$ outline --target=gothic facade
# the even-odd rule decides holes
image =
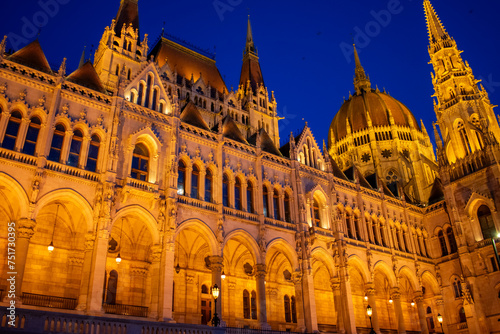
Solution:
[[[409,109],[390,95],[373,88],[356,52],[355,93],[346,100],[330,125],[328,145],[319,145],[307,124],[281,148],[276,99],[265,84],[249,20],[239,86],[229,92],[212,56],[195,50],[164,34],[149,47],[147,36],[139,36],[138,0],[121,0],[118,13],[104,32],[92,62],[82,59],[78,70],[67,74],[65,60],[57,70],[50,67],[38,40],[11,54],[5,52],[5,37],[0,46],[0,250],[2,306],[8,306],[8,225],[16,223],[16,300],[19,313],[43,311],[45,328],[59,328],[49,318],[97,317],[119,324],[130,320],[148,323],[149,328],[187,324],[197,329],[209,323],[215,311],[226,326],[303,332],[362,333],[373,327],[375,332],[420,333],[487,333],[500,331],[500,270],[494,251],[500,220],[496,207],[500,205],[499,125],[486,91],[478,83],[428,0],[424,1],[434,85],[436,155],[424,125],[418,123]],[[210,292],[215,283],[222,290],[215,306]],[[1,330],[7,329],[6,310],[2,308]],[[18,318],[28,328],[31,317]],[[365,311],[369,304],[373,311],[370,318]]]

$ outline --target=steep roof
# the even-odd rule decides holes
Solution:
[[[106,91],[103,86],[99,77],[90,61],[88,61],[85,63],[66,78],[66,80],[94,90],[103,93],[107,92]]]
[[[222,130],[223,136],[231,139],[248,145],[249,144],[241,132],[238,128],[237,124],[234,121],[228,114],[222,121]],[[214,128],[213,130],[218,131],[219,124],[217,124]]]
[[[241,72],[240,77],[240,84],[245,90],[247,87],[247,83],[250,82],[250,86],[255,94],[258,86],[265,86],[263,78],[262,73],[258,59],[257,51],[254,44],[252,31],[250,22],[250,18],[248,18],[247,28],[247,32],[245,50]]]
[[[117,37],[121,37],[121,31],[124,24],[128,27],[131,23],[134,30],[139,29],[139,21],[138,4],[138,0],[121,0],[120,6],[117,14],[115,20],[115,25],[114,30]]]
[[[262,127],[258,132],[254,133],[248,140],[249,143],[253,145],[257,145],[257,136],[261,137],[260,138],[260,147],[263,151],[282,157],[283,155],[281,151],[274,145],[274,143],[270,137],[267,133]],[[288,155],[289,153],[289,148],[288,150]]]
[[[154,57],[156,62],[160,68],[167,62],[172,71],[189,80],[193,77],[194,83],[202,76],[204,82],[215,88],[221,93],[227,91],[226,86],[218,69],[214,60],[207,57],[199,53],[163,37],[161,37],[157,44],[154,46],[149,55]]]
[[[197,107],[190,101],[186,105],[183,109],[180,116],[181,121],[182,121],[200,128],[207,130],[209,130],[209,127],[207,123],[206,123]]]
[[[21,49],[16,52],[8,57],[7,59],[15,62],[32,68],[38,70],[48,73],[53,73],[38,40],[35,40]]]
[[[435,178],[434,183],[432,187],[428,201],[428,205],[434,204],[444,199],[444,192],[442,183],[440,179],[439,178]]]

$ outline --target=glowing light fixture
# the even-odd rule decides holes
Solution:
[[[49,253],[51,253],[53,252],[55,248],[53,244],[53,242],[55,231],[57,220],[59,207],[59,203],[57,206],[55,219],[54,222],[54,226],[52,235],[50,245],[49,243],[48,249],[47,247]]]
[[[122,219],[122,223],[120,231],[120,235],[119,244],[120,250],[121,248],[122,231],[123,229],[123,217]],[[121,252],[119,252],[116,258],[116,263],[119,264],[121,263],[122,259],[120,253]]]
[[[226,277],[226,276],[224,272],[225,271],[222,271],[221,278],[223,281]]]

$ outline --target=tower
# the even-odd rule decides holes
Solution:
[[[269,93],[265,84],[259,62],[258,52],[254,44],[250,20],[248,17],[246,43],[243,58],[238,94],[242,99],[242,107],[248,111],[250,127],[256,130],[264,129],[273,141],[275,146],[279,147],[279,135],[278,122],[279,118],[277,114],[277,104],[274,96],[274,92]]]
[[[124,68],[126,77],[130,80],[131,76],[140,69],[141,63],[146,60],[148,49],[148,44],[147,33],[142,41],[140,41],[139,27],[138,0],[121,0],[120,6],[117,14],[110,26],[106,27],[95,55],[94,66],[101,80],[108,91],[113,91],[116,87],[120,73]]]

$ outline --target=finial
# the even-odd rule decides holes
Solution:
[[[80,68],[84,65],[85,61],[85,52],[86,46],[84,46],[80,60],[79,65],[78,69],[79,68]]]
[[[5,47],[6,43],[7,35],[4,35],[3,39],[0,44],[0,59],[2,59],[4,55],[5,51]]]
[[[65,73],[66,69],[66,58],[63,58],[63,60],[58,71],[59,76],[63,77],[64,76],[66,72]]]
[[[354,84],[356,92],[356,94],[361,94],[362,90],[366,92],[371,90],[371,84],[369,79],[366,75],[364,69],[361,64],[357,50],[355,44],[353,44],[353,48],[355,60],[355,73]]]
[[[449,36],[439,18],[432,5],[429,0],[424,0],[424,8],[427,24],[429,39],[430,44],[436,43],[438,40],[449,39]]]

